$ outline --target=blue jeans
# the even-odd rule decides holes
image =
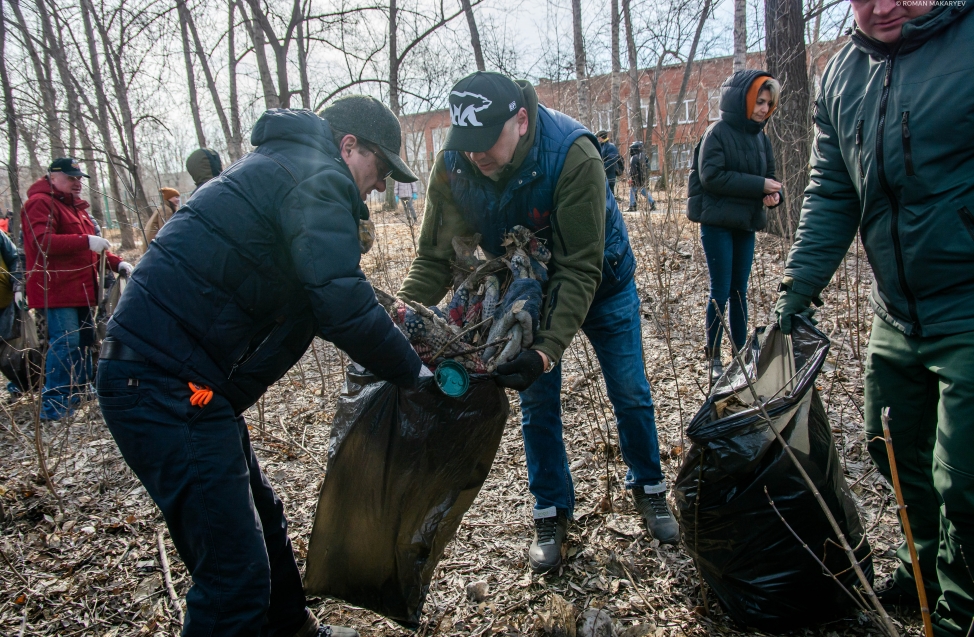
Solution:
[[[701,240],[705,254],[710,277],[710,297],[706,310],[707,346],[712,357],[719,357],[722,332],[722,324],[712,301],[716,301],[729,324],[733,343],[739,349],[743,348],[748,335],[747,286],[753,260],[755,233],[750,231],[737,230],[711,225],[701,224]],[[725,309],[729,303],[729,312]]]
[[[162,512],[175,546],[192,577],[193,585],[186,596],[187,614],[182,637],[221,635],[287,637],[294,634],[307,618],[301,578],[293,556],[283,506],[260,469],[250,443],[247,426],[224,398],[216,394],[204,408],[191,406],[188,385],[151,364],[114,360],[101,360],[97,377],[97,392],[104,419],[123,456]]]
[[[57,420],[71,413],[73,407],[81,401],[75,394],[86,391],[92,372],[92,360],[89,348],[94,342],[94,323],[89,307],[75,308],[49,308],[45,310],[49,344],[45,365],[45,380],[43,392],[43,419]]]
[[[649,383],[644,372],[640,322],[640,303],[635,284],[631,282],[615,294],[592,304],[581,328],[593,346],[605,379],[608,396],[615,412],[622,456],[629,469],[626,476],[626,488],[658,484],[663,481],[652,397]],[[536,500],[536,510],[553,506],[572,515],[575,502],[574,489],[563,439],[560,396],[562,381],[562,367],[560,362],[550,373],[544,374],[525,391],[520,393],[523,434],[528,472],[529,488]]]
[[[630,192],[629,207],[634,208],[637,203],[637,193],[643,194],[649,203],[655,203],[653,198],[648,188],[646,187],[630,187]]]

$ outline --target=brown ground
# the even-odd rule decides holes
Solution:
[[[563,400],[566,442],[576,483],[578,518],[567,537],[567,560],[558,575],[531,576],[524,553],[533,533],[516,394],[511,393],[512,415],[489,478],[436,571],[419,634],[491,635],[537,632],[554,592],[570,602],[577,613],[589,607],[603,607],[628,635],[740,635],[713,600],[703,609],[698,577],[684,549],[659,546],[646,536],[621,485],[625,473],[611,411],[589,345],[580,335],[565,356],[566,378]],[[92,401],[68,421],[43,429],[43,449],[59,498],[52,496],[39,474],[31,400],[4,405],[0,438],[0,501],[4,508],[0,538],[0,635],[177,635],[180,629],[162,578],[157,533],[163,533],[176,593],[182,597],[191,583],[170,542],[157,509],[122,460]],[[685,442],[681,431],[704,399],[703,314],[709,281],[695,226],[677,216],[628,214],[627,221],[640,266],[637,275],[644,307],[643,340],[655,399],[665,473],[674,479]],[[338,352],[329,344],[317,340],[305,358],[247,414],[255,447],[267,475],[283,500],[301,567],[326,460],[330,423],[343,374]],[[862,443],[862,359],[872,316],[865,299],[871,275],[860,247],[855,246],[829,288],[819,327],[833,339],[832,351],[819,382],[848,478],[861,509],[880,574],[890,572],[898,534],[891,491],[873,470]],[[374,285],[395,292],[413,254],[411,232],[398,213],[377,213],[378,243],[362,264]],[[760,234],[750,286],[751,325],[767,324],[784,258],[780,240]],[[313,600],[313,607],[323,620],[352,625],[364,635],[405,635],[409,633],[377,615],[330,600]],[[823,636],[879,634],[864,614],[800,633]],[[489,593],[481,604],[468,601],[464,587],[474,581],[486,581]],[[917,618],[893,616],[918,635]]]

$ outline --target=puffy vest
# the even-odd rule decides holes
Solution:
[[[564,114],[539,105],[533,146],[517,171],[509,180],[501,192],[494,182],[473,169],[460,151],[448,151],[443,154],[453,199],[466,222],[482,236],[481,247],[487,254],[499,255],[505,252],[502,242],[504,234],[517,225],[527,227],[551,247],[554,209],[554,193],[569,149],[579,137],[586,136],[599,148],[598,139],[580,123]],[[596,293],[595,299],[604,298],[621,289],[635,274],[635,262],[624,221],[613,194],[606,183],[605,247],[601,283]]]

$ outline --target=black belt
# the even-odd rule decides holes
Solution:
[[[119,341],[109,337],[104,340],[101,347],[99,358],[105,360],[114,360],[134,362],[146,362],[145,357],[126,345]]]

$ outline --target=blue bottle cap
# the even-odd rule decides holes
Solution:
[[[438,365],[435,372],[435,380],[437,385],[444,394],[453,397],[458,397],[463,396],[469,387],[469,375],[466,369],[460,364],[451,360],[447,360]]]

